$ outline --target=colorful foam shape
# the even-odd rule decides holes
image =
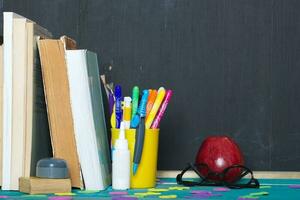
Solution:
[[[177,198],[177,195],[162,195],[160,196],[159,197],[159,198],[164,199],[172,199]]]
[[[72,197],[68,196],[52,196],[47,199],[49,200],[72,200]]]
[[[73,193],[55,193],[56,196],[74,196],[77,194]]]
[[[258,188],[260,189],[270,189],[272,187],[269,185],[263,185]]]
[[[77,192],[83,194],[88,194],[97,193],[100,191],[98,190],[82,190],[80,191]]]
[[[294,189],[300,189],[300,184],[292,184],[294,185],[290,185],[287,187]]]
[[[117,197],[113,197],[112,200],[136,200],[139,198],[133,197],[127,197],[119,196]]]
[[[259,192],[255,193],[251,193],[248,195],[253,196],[262,196],[267,195],[270,193],[268,192]]]
[[[111,195],[128,195],[128,192],[126,191],[113,191],[108,193]]]
[[[213,193],[211,191],[205,190],[194,190],[189,193],[194,194],[207,194],[211,195]]]
[[[163,192],[170,191],[168,189],[160,188],[151,188],[147,190],[150,192]]]
[[[213,191],[220,192],[227,192],[231,190],[229,188],[221,187],[217,187],[213,189]]]
[[[187,190],[191,188],[188,187],[169,187],[169,190]]]
[[[251,200],[260,199],[258,197],[252,196],[241,196],[243,197],[239,197],[238,200]]]
[[[47,197],[47,195],[22,195],[23,199],[24,197],[27,198],[40,198]]]
[[[148,196],[154,196],[161,195],[161,193],[155,192],[145,192],[143,193],[141,192],[137,193],[134,193],[134,195],[139,197]]]

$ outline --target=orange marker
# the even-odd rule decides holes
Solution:
[[[147,119],[147,118],[152,108],[154,103],[157,96],[157,90],[151,90],[149,95],[146,109],[146,121]]]

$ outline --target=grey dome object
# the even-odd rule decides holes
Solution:
[[[43,159],[42,159],[37,162],[36,171],[36,176],[42,178],[58,179],[62,179],[69,178],[69,174],[67,164],[65,160],[56,158],[45,158]]]

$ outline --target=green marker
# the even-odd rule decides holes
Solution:
[[[134,86],[132,92],[132,108],[131,115],[131,119],[132,121],[137,112],[138,107],[139,95],[139,90],[138,86]]]

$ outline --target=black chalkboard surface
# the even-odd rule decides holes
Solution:
[[[55,0],[6,0],[4,4],[4,11],[13,11],[30,18],[48,29],[57,37],[65,34],[76,39],[81,48],[87,48],[98,53],[101,65],[100,70],[108,75],[114,82],[123,85],[125,95],[130,93],[132,86],[137,85],[143,88],[157,88],[162,85],[175,91],[161,125],[158,169],[164,170],[182,169],[187,162],[193,161],[199,146],[206,136],[226,134],[234,138],[240,146],[245,155],[246,165],[255,170],[300,170],[300,19],[300,1],[284,0],[269,1],[257,0],[246,1],[236,0],[156,0],[152,1],[146,0]]]

